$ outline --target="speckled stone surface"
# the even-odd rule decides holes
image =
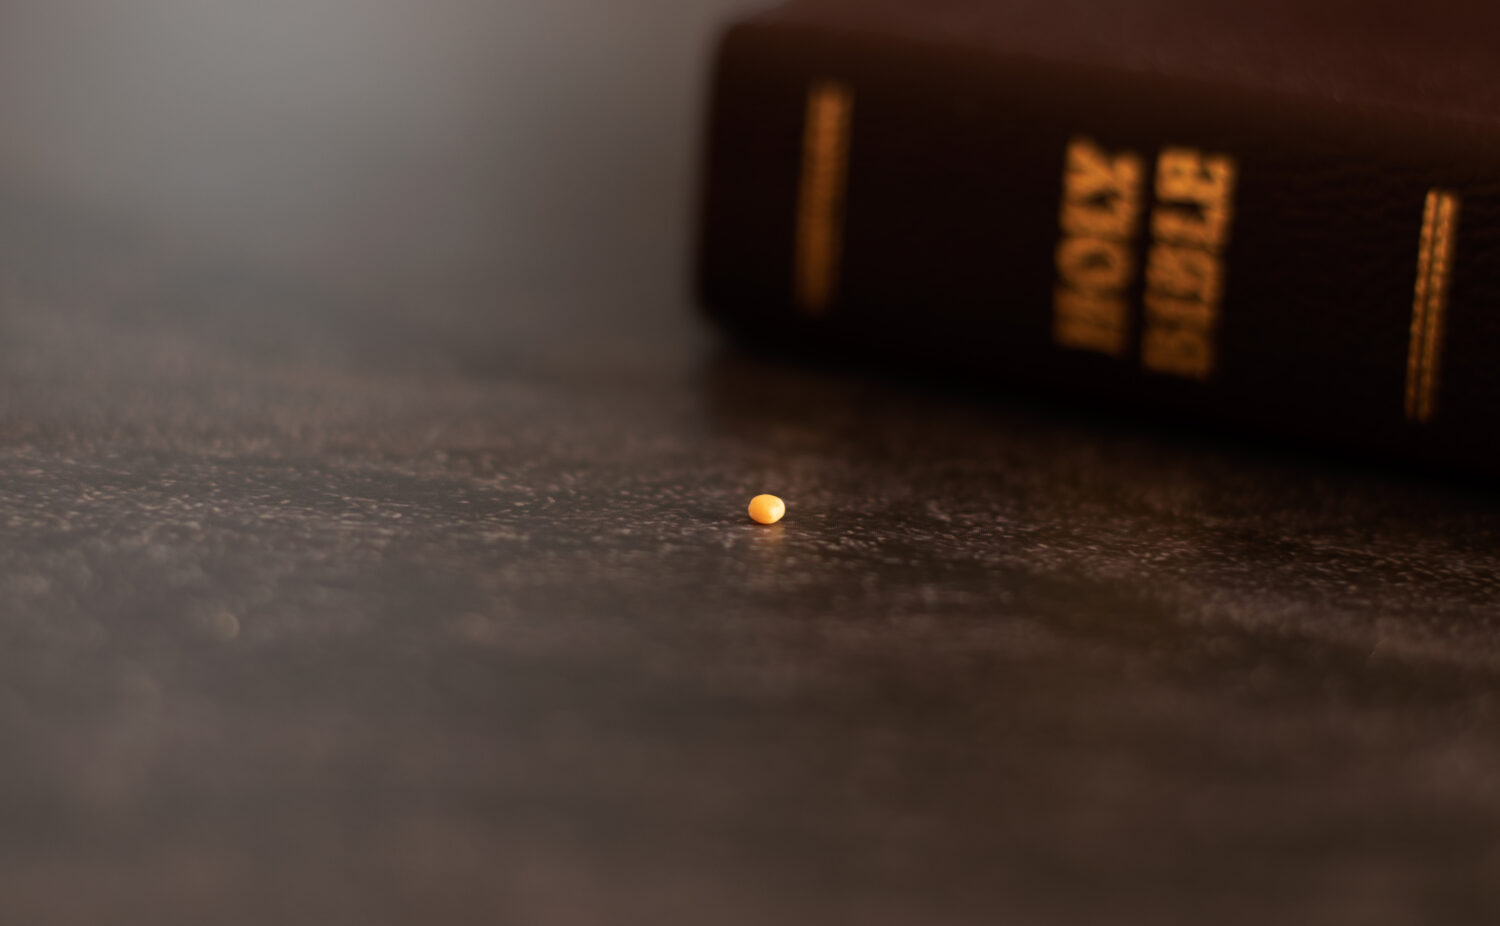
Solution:
[[[9,922],[1063,923],[1492,922],[1500,879],[1500,570],[1495,497],[1480,490],[1104,420],[1002,397],[984,399],[740,355],[703,329],[683,301],[638,302],[623,320],[617,294],[562,298],[484,321],[358,312],[242,276],[167,269],[19,288],[5,304],[0,352],[0,885]],[[791,511],[772,529],[749,524],[743,507],[760,490],[782,494]]]

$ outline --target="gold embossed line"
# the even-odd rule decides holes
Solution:
[[[1406,418],[1419,423],[1429,423],[1435,411],[1440,377],[1448,298],[1460,205],[1458,196],[1450,192],[1433,188],[1427,195],[1421,234],[1410,337],[1406,386]]]
[[[853,97],[848,87],[838,82],[819,81],[809,89],[806,107],[802,169],[797,210],[794,292],[797,304],[807,313],[817,315],[825,313],[837,299],[843,244],[844,202],[847,183],[850,127]]]

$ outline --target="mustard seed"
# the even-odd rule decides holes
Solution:
[[[785,516],[786,506],[782,499],[773,495],[763,494],[754,498],[750,503],[748,510],[750,517],[759,524],[770,525],[779,521]]]

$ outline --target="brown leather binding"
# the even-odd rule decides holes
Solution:
[[[891,363],[935,365],[1012,384],[1486,471],[1500,469],[1500,88],[1480,21],[1497,15],[1446,2],[1409,9],[1388,3],[1246,3],[1232,8],[1158,0],[1117,6],[1070,0],[925,0],[799,0],[735,25],[724,38],[715,81],[703,210],[699,284],[709,313],[732,327],[879,355]],[[1155,181],[1164,152],[1180,149],[1231,159],[1236,170],[1232,227],[1218,257],[1224,284],[1213,311],[1213,370],[1201,379],[1161,373],[1144,364],[1153,214],[1164,205]],[[1133,239],[1126,342],[1119,357],[1060,346],[1056,333],[1064,171],[1070,143],[1082,139],[1140,157],[1146,174],[1142,226]],[[799,200],[804,202],[809,88],[821,81],[841,83],[852,97],[836,291],[826,312],[810,313],[795,298]]]

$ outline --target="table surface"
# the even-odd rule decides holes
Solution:
[[[728,345],[697,318],[680,278],[684,195],[647,206],[626,197],[603,211],[597,258],[539,284],[509,263],[391,262],[357,275],[327,253],[302,265],[189,244],[12,195],[0,223],[0,892],[8,923],[1184,923],[1494,923],[1500,900],[1500,499],[1488,489],[994,395],[757,356]],[[744,505],[763,490],[786,498],[789,516],[771,529],[748,523]]]

